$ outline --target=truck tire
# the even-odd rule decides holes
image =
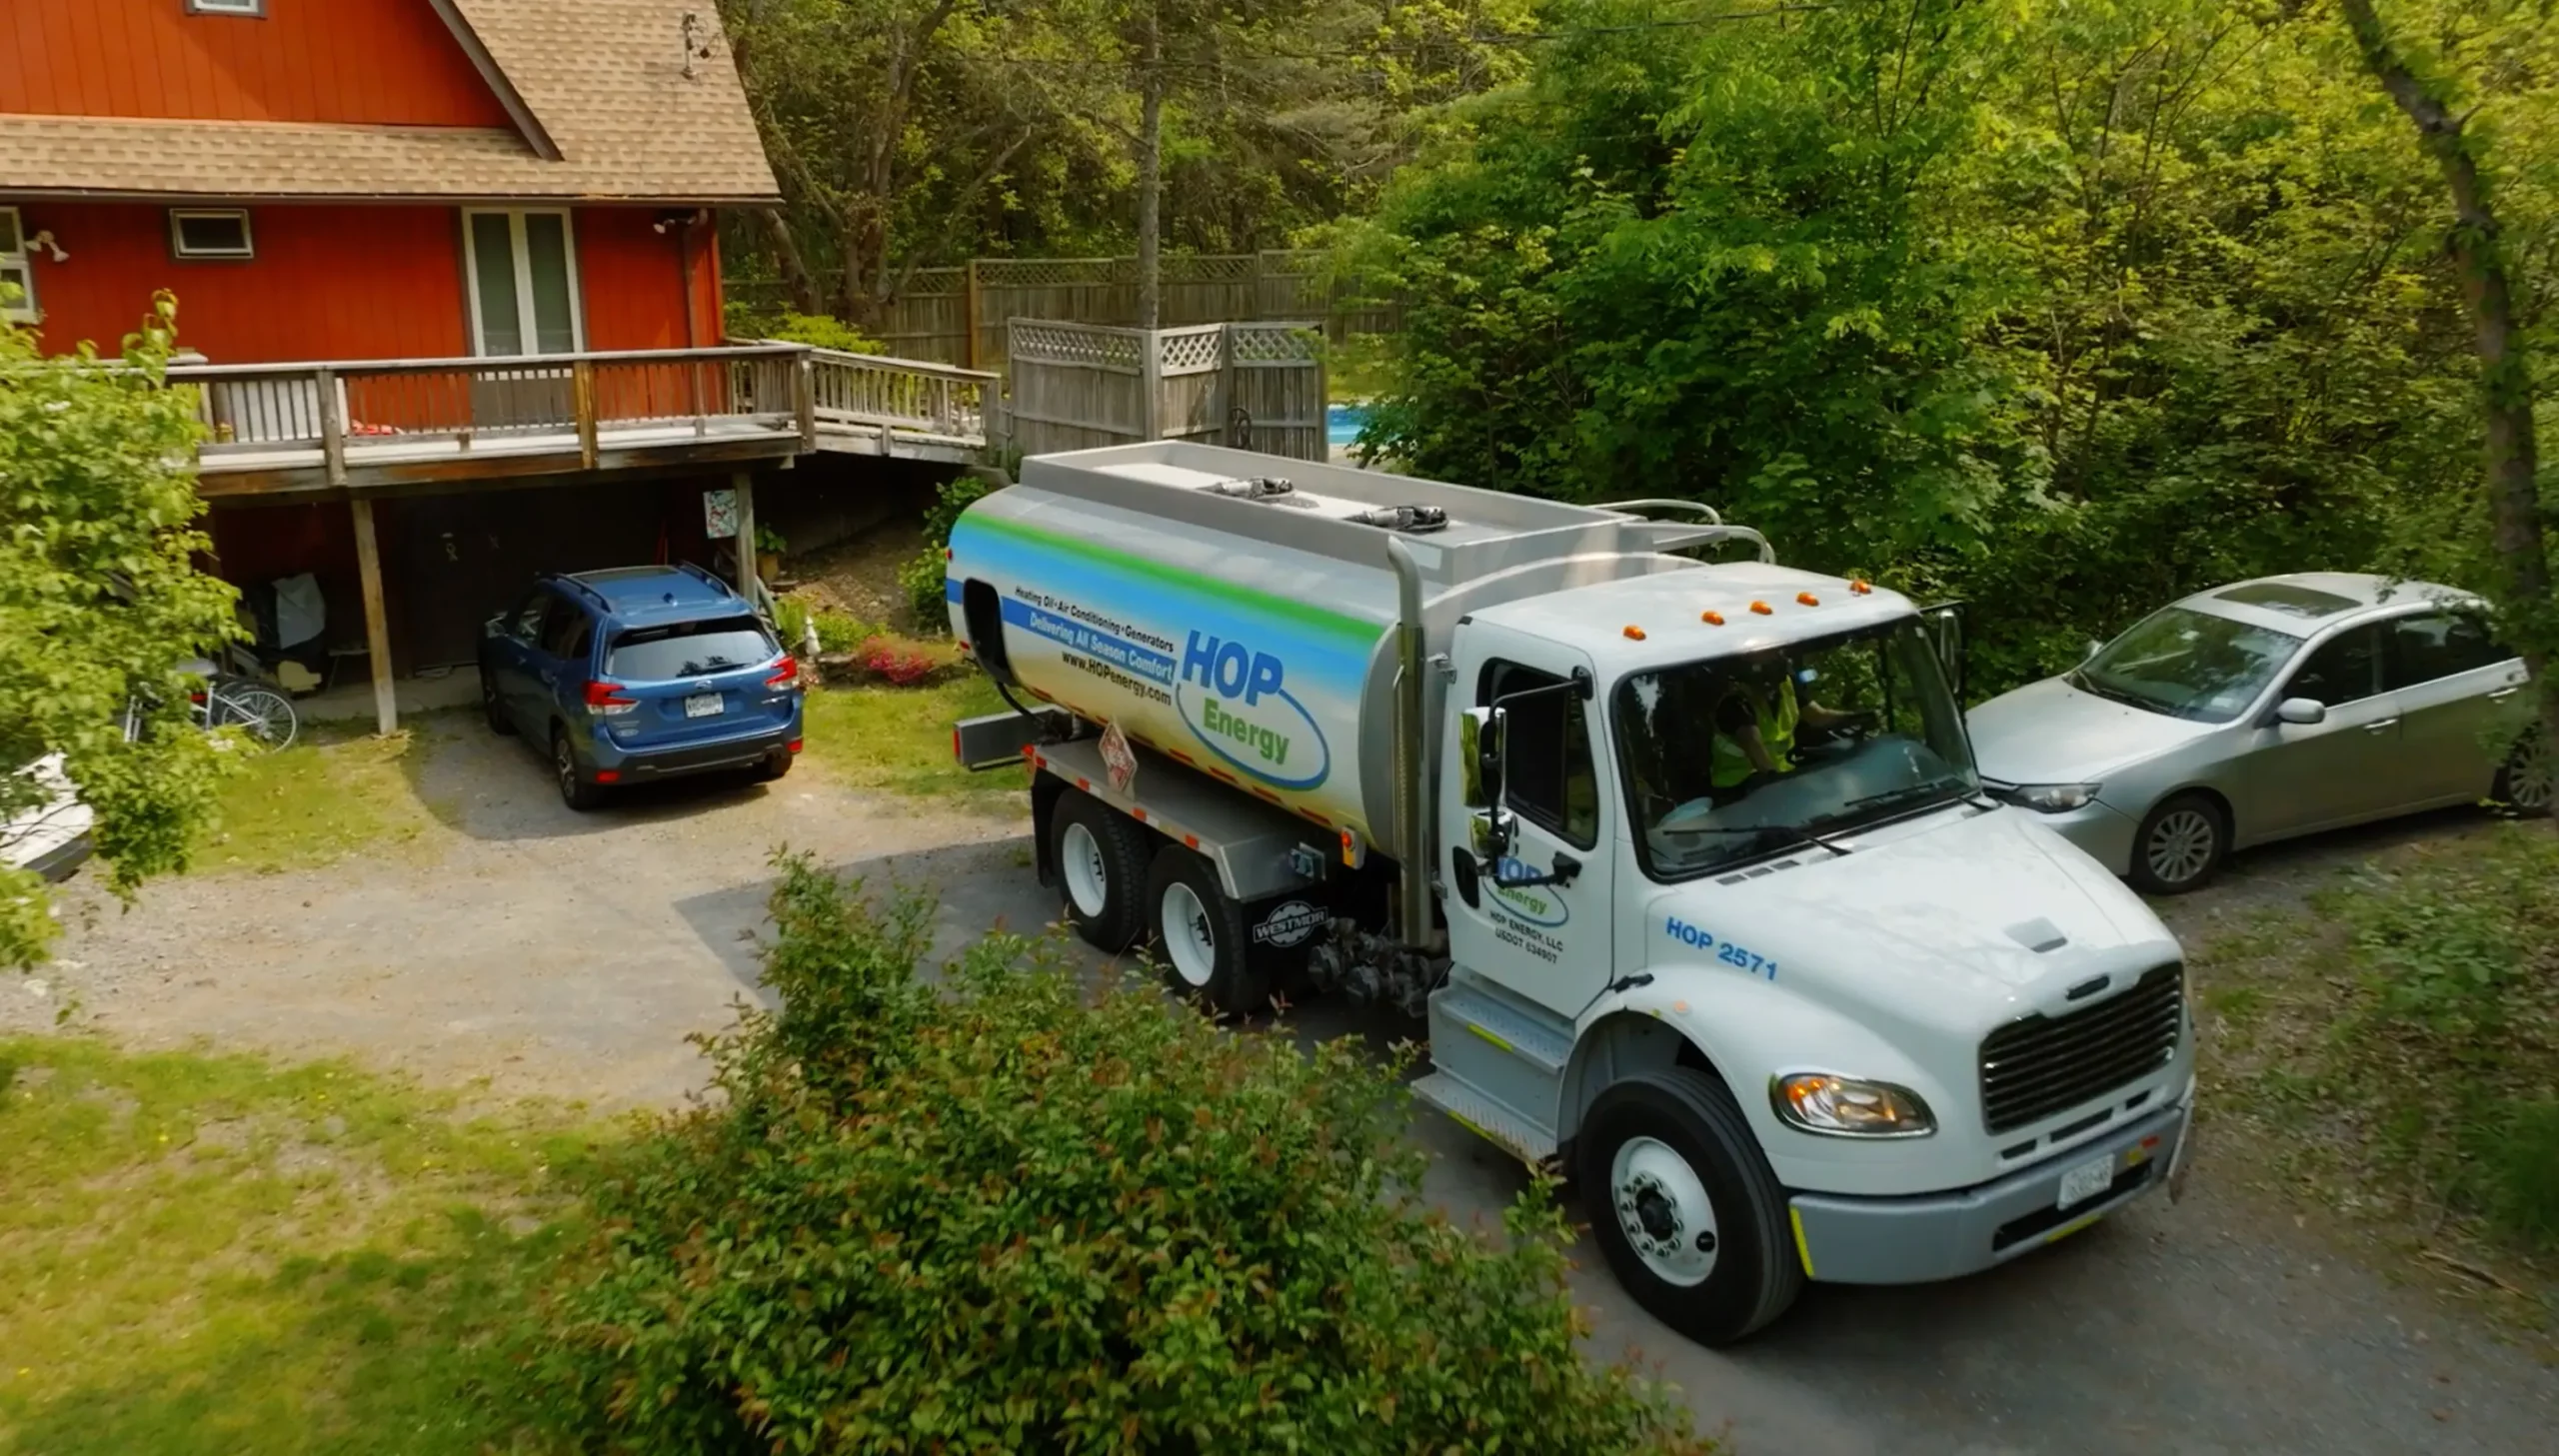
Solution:
[[[1578,1137],[1578,1179],[1594,1232],[1618,1280],[1648,1311],[1690,1338],[1710,1346],[1736,1342],[1772,1321],[1793,1302],[1805,1279],[1790,1236],[1787,1202],[1742,1114],[1721,1082],[1694,1067],[1675,1067],[1628,1078],[1601,1091],[1584,1118]]]
[[[1267,1009],[1271,998],[1266,976],[1255,969],[1250,951],[1250,932],[1241,905],[1226,893],[1214,866],[1203,856],[1180,845],[1168,845],[1157,854],[1146,881],[1151,928],[1168,985],[1179,994],[1201,997],[1221,1015],[1241,1016]]]
[[[1088,794],[1070,789],[1060,797],[1051,816],[1052,854],[1058,869],[1065,913],[1082,939],[1108,954],[1120,954],[1136,942],[1148,924],[1143,898],[1152,843],[1147,831],[1131,819]]]

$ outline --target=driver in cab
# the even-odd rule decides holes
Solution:
[[[1799,701],[1797,679],[1809,685],[1815,675],[1810,669],[1792,672],[1781,658],[1770,656],[1737,665],[1718,701],[1714,717],[1716,730],[1711,747],[1711,785],[1719,797],[1755,775],[1792,772],[1797,733],[1802,729],[1828,731],[1856,722],[1860,716]]]

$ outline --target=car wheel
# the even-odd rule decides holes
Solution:
[[[1113,955],[1129,949],[1147,926],[1142,899],[1153,844],[1146,829],[1086,793],[1071,791],[1059,798],[1051,817],[1052,862],[1058,866],[1066,914],[1080,936],[1095,947]]]
[[[2528,731],[2516,744],[2498,771],[2492,790],[2493,798],[2517,815],[2539,817],[2553,812],[2554,778],[2559,776],[2559,763],[2542,731]]]
[[[1735,1342],[1774,1320],[1794,1301],[1805,1279],[1789,1234],[1788,1204],[1741,1112],[1719,1080],[1693,1067],[1675,1067],[1616,1082],[1595,1099],[1576,1138],[1579,1184],[1595,1235],[1619,1281],[1645,1309],[1690,1338],[1711,1346]]]
[[[516,731],[514,724],[507,714],[492,673],[484,667],[480,674],[481,696],[487,724],[492,732],[500,736],[513,735]]]
[[[1180,994],[1202,998],[1220,1014],[1242,1016],[1269,1008],[1271,992],[1265,977],[1255,971],[1249,951],[1250,933],[1240,904],[1227,894],[1213,865],[1203,855],[1179,845],[1169,845],[1157,854],[1147,880],[1147,901],[1151,909],[1150,927],[1169,987]]]
[[[2203,794],[2185,793],[2171,796],[2153,807],[2136,830],[2130,876],[2136,887],[2153,894],[2180,894],[2200,887],[2214,876],[2227,852],[2229,828],[2225,814],[2213,800]]]
[[[574,811],[584,812],[597,806],[603,795],[603,789],[586,776],[578,763],[574,749],[566,733],[555,728],[552,738],[552,758],[555,777],[564,803]]]

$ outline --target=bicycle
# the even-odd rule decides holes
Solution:
[[[199,660],[182,665],[182,670],[204,680],[204,687],[190,693],[191,717],[197,727],[207,731],[235,727],[241,729],[240,740],[257,752],[277,751],[290,746],[299,733],[299,719],[288,696],[254,680],[223,672],[210,662]],[[140,704],[133,704],[126,710],[124,729],[129,740],[141,731]]]

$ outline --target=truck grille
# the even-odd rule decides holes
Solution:
[[[2098,1004],[2056,1017],[2036,1013],[1993,1029],[1980,1045],[1979,1070],[1985,1125],[1994,1135],[2080,1105],[2156,1070],[2175,1054],[2182,1024],[2182,966],[2172,962],[2147,971],[2131,989]]]

